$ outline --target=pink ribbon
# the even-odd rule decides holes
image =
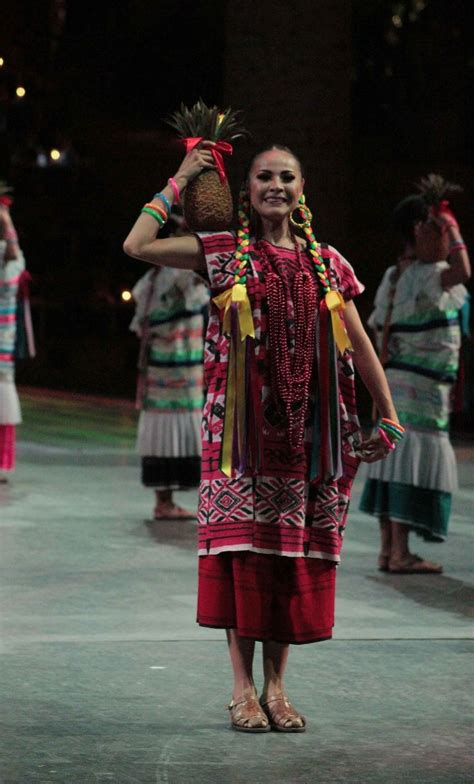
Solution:
[[[223,153],[232,154],[233,148],[230,143],[223,141],[216,141],[213,147],[209,148],[213,156],[221,182],[226,181],[226,176],[222,154]],[[198,146],[204,139],[204,137],[187,137],[183,139],[186,149],[186,153],[190,152]]]

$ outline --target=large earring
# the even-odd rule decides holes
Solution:
[[[300,223],[294,220],[292,213],[290,216],[290,223],[296,228],[303,229],[311,224],[312,218],[312,214],[305,202],[305,197],[302,193],[299,199],[298,205],[293,212],[298,210],[299,214],[303,221]]]

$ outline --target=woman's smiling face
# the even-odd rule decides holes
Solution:
[[[296,158],[289,152],[277,149],[271,149],[260,154],[254,159],[249,176],[249,189],[251,205],[263,220],[267,220],[273,223],[287,218],[296,207],[304,185],[300,165]]]

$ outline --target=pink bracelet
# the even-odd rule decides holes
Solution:
[[[180,191],[176,181],[174,177],[169,177],[168,182],[172,189],[173,190],[174,198],[173,204],[179,204],[180,202]]]
[[[395,449],[395,443],[392,442],[386,434],[380,427],[378,430],[379,435],[384,442],[391,450]]]

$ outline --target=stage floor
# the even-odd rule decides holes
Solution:
[[[152,523],[153,497],[139,485],[139,462],[134,452],[135,413],[131,404],[29,389],[20,391],[26,421],[19,429],[18,468],[9,485],[0,485],[1,589],[1,784],[225,784],[466,784],[473,781],[470,722],[472,714],[474,446],[466,442],[457,444],[461,487],[455,498],[449,539],[444,545],[415,544],[419,553],[445,564],[444,576],[390,576],[376,572],[377,534],[375,521],[357,511],[363,475],[356,482],[342,565],[339,571],[335,640],[291,649],[287,686],[293,702],[309,718],[306,734],[248,735],[231,731],[225,705],[230,696],[230,674],[223,631],[200,629],[195,623],[195,523]],[[176,494],[183,506],[196,508],[197,493]],[[256,681],[261,682],[259,657]]]

